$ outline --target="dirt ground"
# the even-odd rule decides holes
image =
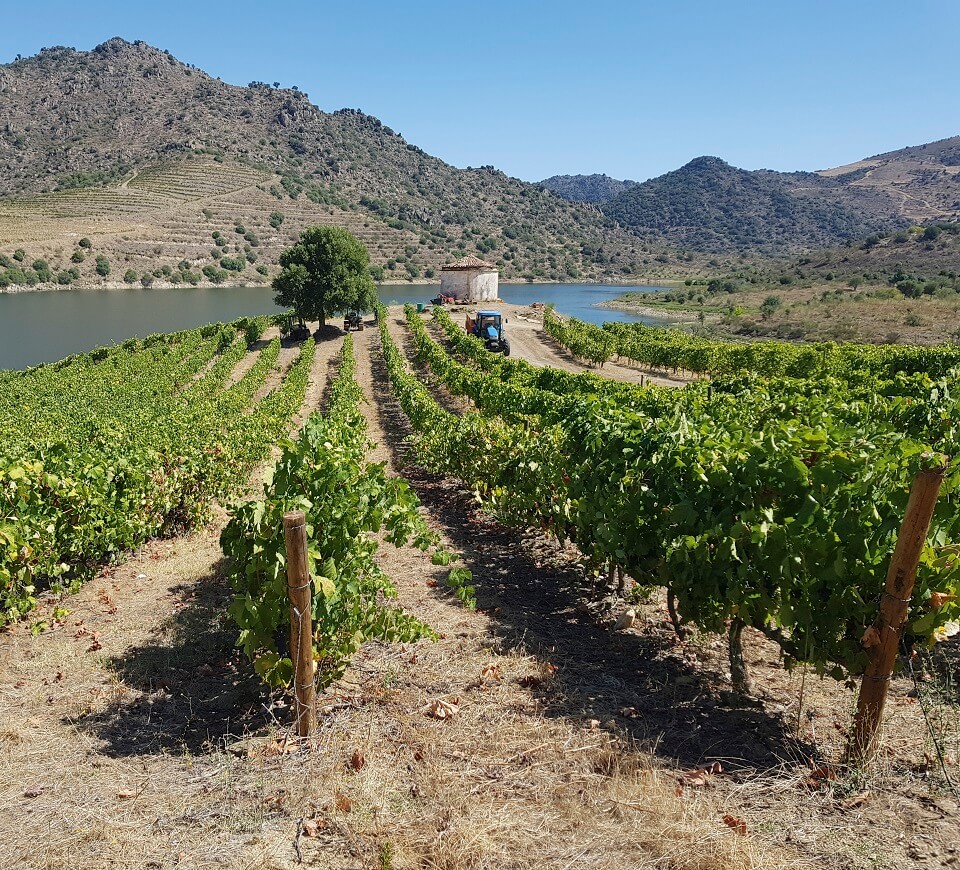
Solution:
[[[235,635],[224,612],[231,596],[217,540],[227,513],[193,536],[151,543],[62,602],[70,614],[38,613],[51,627],[34,635],[26,622],[0,635],[0,867],[624,868],[953,867],[960,863],[960,810],[937,765],[922,712],[927,711],[955,778],[958,750],[955,706],[925,704],[926,684],[895,680],[881,765],[858,778],[810,777],[820,763],[838,757],[854,696],[837,684],[783,669],[773,646],[752,635],[745,646],[757,690],[748,704],[730,694],[721,640],[708,635],[678,641],[658,597],[639,602],[634,627],[616,632],[611,625],[627,603],[593,604],[575,553],[541,536],[496,524],[454,481],[435,478],[417,467],[407,445],[408,425],[391,395],[373,325],[354,336],[374,459],[412,481],[430,522],[475,574],[479,608],[474,613],[441,590],[444,571],[417,550],[382,545],[379,560],[398,585],[400,603],[438,629],[441,640],[407,645],[368,644],[320,701],[320,732],[310,747],[288,742],[284,699],[267,695],[233,646]],[[334,330],[319,345],[303,413],[319,405],[340,344]],[[390,329],[402,348],[409,341],[399,311],[392,312]],[[439,699],[451,705],[446,719],[427,714]],[[530,327],[531,355],[552,360],[553,348],[538,349]],[[460,405],[434,386],[435,393],[454,410]]]
[[[510,343],[511,355],[539,366],[549,366],[576,373],[588,371],[614,379],[632,383],[651,383],[669,386],[679,386],[689,382],[691,378],[674,375],[663,371],[609,362],[599,368],[589,363],[579,361],[555,342],[543,329],[543,314],[541,309],[501,302],[490,306],[503,313],[506,320],[505,334]],[[448,309],[453,320],[464,326],[467,313],[474,315],[479,307],[455,306]]]

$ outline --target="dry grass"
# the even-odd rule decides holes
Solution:
[[[746,647],[764,709],[739,713],[717,701],[724,668],[714,638],[702,637],[681,645],[668,640],[660,600],[644,605],[634,628],[617,636],[587,621],[577,625],[570,611],[547,608],[568,554],[499,529],[462,508],[451,490],[430,496],[425,479],[411,476],[430,506],[428,519],[464,556],[482,584],[481,597],[502,596],[487,612],[469,612],[441,591],[442,570],[420,551],[383,546],[379,559],[398,584],[400,603],[440,630],[441,640],[410,645],[367,644],[344,676],[321,699],[320,731],[308,747],[284,741],[287,707],[265,694],[233,647],[235,633],[224,612],[230,598],[216,541],[219,525],[181,540],[154,542],[113,572],[106,572],[68,601],[71,612],[55,629],[36,637],[22,624],[0,638],[0,866],[35,868],[167,867],[288,868],[303,866],[327,868],[657,868],[661,870],[739,870],[743,868],[949,866],[960,811],[938,789],[935,774],[908,773],[918,756],[917,708],[895,692],[885,764],[866,781],[833,781],[817,791],[799,787],[807,772],[803,751],[829,755],[839,739],[831,718],[845,716],[849,698],[835,684],[807,681],[800,737],[788,744],[769,723],[794,729],[799,675],[785,674],[769,647],[753,636]],[[392,462],[402,453],[403,430],[383,401],[367,406],[375,459]],[[381,398],[380,374],[369,353],[375,331],[357,334],[358,376],[372,398]],[[691,776],[689,757],[710,760],[726,746],[741,747],[741,759],[717,775]],[[322,342],[306,405],[321,401],[323,377],[339,343]],[[783,763],[748,764],[772,738]],[[437,698],[456,705],[456,714],[441,721],[428,714]],[[617,713],[616,699],[643,707],[635,713]],[[536,562],[523,553],[536,545]]]

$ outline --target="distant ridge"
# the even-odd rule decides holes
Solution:
[[[759,253],[777,255],[841,244],[915,223],[956,219],[960,214],[960,136],[877,155],[845,166],[814,172],[749,171],[737,168],[716,157],[700,156],[681,168],[642,183],[620,182],[605,175],[555,176],[540,183],[566,198],[598,204],[606,215],[650,242],[706,253]]]

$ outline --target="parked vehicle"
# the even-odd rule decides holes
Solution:
[[[504,335],[503,327],[506,322],[499,311],[479,311],[475,319],[467,315],[466,324],[467,331],[483,341],[486,348],[493,352],[503,353],[505,357],[510,355],[510,343]]]
[[[361,312],[352,311],[347,313],[344,319],[344,331],[348,332],[353,331],[362,331],[364,327]]]

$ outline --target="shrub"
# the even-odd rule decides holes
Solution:
[[[240,272],[246,267],[246,261],[242,258],[237,258],[223,257],[220,261],[221,268],[229,271]]]
[[[84,237],[79,240],[79,247],[87,249],[92,249],[92,242],[88,237]]]
[[[214,284],[220,284],[228,277],[228,273],[222,269],[212,265],[208,265],[203,267],[202,273]]]
[[[269,223],[273,228],[278,229],[284,221],[284,214],[278,211],[275,211],[270,214]]]
[[[138,273],[132,269],[128,269],[123,276],[123,281],[128,284],[132,284],[136,282],[138,278]]]
[[[17,249],[13,255],[14,260],[21,263],[25,260],[26,254],[23,249]]]
[[[68,285],[72,283],[73,277],[69,271],[64,270],[59,272],[56,277],[57,283],[61,285]]]
[[[85,258],[84,254],[81,250],[77,250],[73,252],[71,257],[71,261],[75,263],[80,263],[84,262]]]
[[[103,256],[98,256],[96,260],[96,266],[95,270],[98,275],[105,277],[110,274],[111,268],[109,260]]]
[[[269,274],[269,269],[265,264],[261,264],[256,267],[256,271],[260,274],[265,276]]]

